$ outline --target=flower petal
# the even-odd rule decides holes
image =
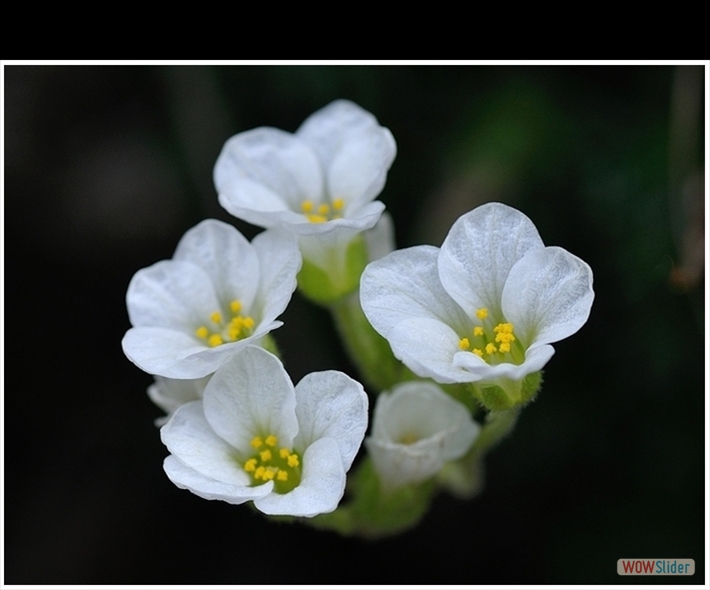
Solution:
[[[360,447],[367,427],[368,417],[368,400],[362,385],[341,372],[335,371],[325,371],[308,374],[295,386],[296,404],[296,413],[299,425],[299,431],[294,443],[294,447],[305,449],[320,438],[331,438],[337,442],[345,471],[349,469]]]
[[[544,246],[535,226],[529,218],[515,209],[499,203],[487,203],[460,217],[453,225],[442,245],[438,263],[439,276],[442,284],[451,297],[472,317],[476,309],[484,307],[496,318],[501,317],[501,296],[509,273],[514,264],[530,250]]]
[[[274,485],[272,481],[258,486],[250,487],[240,486],[212,479],[201,474],[184,464],[176,456],[170,455],[165,459],[163,467],[169,479],[180,489],[186,489],[198,496],[208,500],[219,500],[238,505],[250,500],[256,500],[271,493]]]
[[[554,348],[546,344],[540,344],[527,349],[525,360],[521,365],[517,365],[509,363],[502,363],[495,365],[490,365],[473,353],[464,351],[458,352],[453,359],[454,366],[467,372],[470,377],[464,381],[471,382],[492,382],[500,378],[506,378],[515,381],[520,381],[526,376],[541,370],[554,354]]]
[[[204,389],[211,375],[197,379],[174,379],[156,376],[153,384],[149,386],[147,392],[150,399],[159,407],[169,414],[173,412],[182,405],[191,401],[202,399]]]
[[[344,198],[347,205],[346,216],[354,215],[354,211],[377,196],[382,190],[386,181],[386,175],[396,155],[396,143],[390,131],[380,125],[374,116],[351,101],[337,100],[311,115],[299,128],[296,135],[308,143],[317,154],[326,172],[326,179],[329,195],[333,198]]]
[[[208,219],[186,232],[178,244],[173,260],[182,260],[191,262],[205,271],[210,278],[221,305],[213,310],[227,308],[230,302],[236,299],[240,300],[245,309],[250,309],[256,290],[259,279],[259,261],[252,245],[236,228],[218,220]]]
[[[176,456],[182,463],[207,478],[237,486],[250,486],[251,480],[239,464],[235,454],[235,449],[216,434],[205,419],[202,401],[197,400],[180,406],[160,431],[161,439],[172,455]]]
[[[331,512],[335,510],[344,494],[346,479],[345,470],[341,459],[339,445],[333,440],[326,437],[315,442],[307,448],[303,456],[303,468],[300,484],[290,492],[286,494],[273,493],[254,501],[255,506],[264,513],[274,515],[289,515],[307,517],[312,517],[318,514]]]
[[[301,257],[296,239],[293,235],[287,232],[273,229],[261,233],[253,239],[252,244],[258,258],[260,269],[257,300],[252,311],[264,322],[271,322],[285,310],[297,285],[297,274],[301,266]]]
[[[308,144],[292,134],[274,128],[262,127],[235,135],[226,142],[217,160],[214,171],[214,179],[220,202],[229,212],[258,225],[263,225],[263,221],[269,222],[268,227],[280,223],[282,219],[274,218],[273,213],[281,211],[299,212],[303,200],[321,200],[323,193],[323,177],[317,156]]]
[[[548,247],[543,249],[530,251],[512,268],[503,292],[502,302],[505,316],[515,327],[515,333],[527,347],[535,343],[553,343],[574,334],[588,319],[594,297],[592,286],[593,278],[591,268],[582,260],[559,247]]]
[[[463,332],[468,324],[468,318],[443,288],[438,278],[437,265],[438,248],[430,246],[418,246],[396,251],[368,265],[362,275],[360,293],[362,308],[373,327],[384,337],[389,340],[389,334],[398,323],[411,318],[428,318],[453,327]]]
[[[408,318],[398,323],[389,333],[387,338],[395,356],[417,375],[421,377],[429,377],[440,383],[458,383],[469,382],[473,380],[468,372],[457,366],[453,362],[454,357],[459,351],[459,335],[448,325],[438,320],[429,318]]]
[[[206,386],[203,400],[205,417],[214,431],[232,446],[245,455],[253,451],[249,443],[254,437],[275,434],[284,446],[290,446],[299,429],[295,412],[296,400],[293,387],[289,377],[278,358],[263,349],[253,346],[248,346],[225,361]]]
[[[125,355],[142,370],[153,375],[158,375],[175,379],[194,379],[206,376],[216,370],[220,356],[219,348],[210,349],[198,344],[194,338],[183,332],[164,328],[139,327],[129,329],[122,340],[122,347]],[[196,354],[203,351],[204,355]]]
[[[135,327],[150,326],[183,331],[191,336],[197,327],[214,311],[219,308],[219,303],[213,288],[210,278],[205,271],[190,262],[182,261],[164,260],[136,272],[129,284],[126,299],[130,322]]]

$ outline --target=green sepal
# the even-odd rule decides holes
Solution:
[[[523,405],[531,401],[539,391],[542,383],[542,371],[526,375],[521,381],[514,381],[507,379],[501,379],[494,383],[471,383],[471,388],[474,396],[483,406],[492,411],[502,411],[512,409]]]
[[[359,286],[360,277],[368,262],[368,251],[364,240],[360,234],[345,246],[344,253],[335,248],[327,257],[327,269],[315,264],[304,258],[301,269],[298,275],[298,287],[305,296],[318,304],[326,306],[331,304],[356,291]]]

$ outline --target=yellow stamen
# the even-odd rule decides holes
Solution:
[[[462,338],[459,342],[459,348],[462,350],[467,350],[470,346],[470,342],[468,338]]]
[[[287,472],[283,470],[279,470],[277,474],[277,479],[280,481],[287,481],[288,479],[288,472]]]
[[[278,439],[275,435],[271,434],[265,440],[266,445],[270,446],[271,447],[275,447],[278,441]]]
[[[510,344],[507,342],[505,342],[500,344],[499,349],[500,352],[505,353],[510,352],[510,348],[511,348]]]
[[[245,471],[250,472],[256,471],[256,467],[257,461],[255,458],[251,458],[245,462],[244,467]]]
[[[223,344],[223,340],[221,336],[218,334],[213,334],[208,338],[208,343],[210,347],[215,347],[220,345]]]
[[[301,207],[302,211],[306,214],[310,213],[313,210],[314,206],[313,202],[309,200],[306,200],[302,202]]]
[[[289,449],[285,448],[281,448],[279,452],[280,457],[283,459],[285,459],[291,454]]]
[[[496,352],[497,351],[496,346],[492,343],[488,343],[485,348],[486,353],[488,354],[492,354]]]
[[[263,445],[263,441],[261,437],[260,436],[256,436],[251,440],[250,444],[253,448],[257,449],[261,447]]]
[[[483,355],[483,353],[481,349],[475,348],[471,351],[475,354],[480,357],[484,356]]]
[[[327,216],[330,212],[330,207],[329,205],[324,203],[324,204],[319,205],[317,210],[319,214],[323,216]]]
[[[473,335],[478,337],[479,336],[483,336],[484,332],[483,328],[479,326],[475,326],[473,330]]]
[[[218,324],[222,322],[222,314],[218,311],[214,311],[210,316],[210,318],[213,322]]]
[[[272,457],[272,454],[270,450],[266,449],[266,450],[260,452],[259,454],[262,461],[265,462],[270,461]]]
[[[209,332],[206,326],[201,326],[195,331],[195,335],[199,338],[203,339],[208,337]]]
[[[344,207],[344,199],[340,198],[337,198],[333,200],[333,204],[332,205],[334,210],[338,211],[343,209]]]
[[[297,455],[296,454],[292,454],[288,456],[287,462],[290,467],[295,467],[299,466],[300,463]]]
[[[230,310],[234,313],[238,313],[242,310],[242,305],[240,301],[238,300],[234,300],[230,302]]]
[[[326,217],[322,215],[310,214],[307,215],[308,220],[312,223],[323,223],[327,221],[328,221]]]
[[[487,308],[481,308],[476,311],[476,316],[481,320],[482,320],[486,319],[488,315],[488,311]]]

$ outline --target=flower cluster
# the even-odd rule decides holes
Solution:
[[[551,344],[573,334],[586,322],[594,298],[590,266],[560,247],[545,247],[531,219],[509,206],[490,202],[458,218],[440,248],[425,245],[395,251],[391,219],[378,199],[397,150],[392,134],[369,113],[350,101],[337,100],[309,117],[294,134],[266,127],[240,133],[226,142],[213,171],[219,202],[230,214],[266,229],[250,242],[228,223],[207,219],[185,233],[172,258],[138,271],[129,283],[126,300],[131,326],[121,342],[126,356],[155,379],[147,394],[168,415],[156,421],[169,454],[163,467],[172,483],[203,498],[241,504],[250,501],[264,514],[315,518],[318,526],[369,536],[393,533],[413,525],[422,516],[435,490],[446,487],[476,491],[479,479],[465,475],[479,470],[484,451],[510,431],[520,408],[539,390],[539,372],[555,352]],[[368,438],[368,398],[361,384],[339,371],[314,372],[294,386],[278,355],[274,332],[296,288],[332,313],[349,354],[377,397]],[[363,443],[368,455],[356,469],[347,504],[341,507],[349,472]]]

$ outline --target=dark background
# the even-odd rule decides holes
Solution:
[[[509,584],[702,583],[705,575],[704,236],[704,72],[702,66],[233,66],[10,66],[5,67],[5,141],[4,488],[5,582],[11,584],[225,584],[292,583]],[[152,380],[124,358],[119,342],[129,326],[123,297],[135,271],[170,256],[183,232],[208,216],[231,221],[250,238],[259,230],[231,218],[218,204],[210,176],[223,142],[234,133],[265,124],[294,131],[306,116],[336,98],[350,98],[373,113],[394,134],[399,150],[381,197],[396,222],[398,247],[427,243],[439,245],[455,218],[481,203],[498,199],[522,210],[535,222],[546,244],[562,246],[588,262],[594,271],[596,298],[589,322],[574,336],[556,345],[540,397],[524,411],[516,431],[488,456],[485,490],[471,502],[440,494],[418,529],[378,543],[348,539],[300,525],[274,524],[248,507],[206,501],[176,488],[161,471],[166,450],[152,421],[162,414],[144,394]],[[334,368],[353,373],[332,330],[329,316],[295,296],[275,336],[294,382],[310,371]],[[618,558],[694,558],[694,577],[618,577]]]

